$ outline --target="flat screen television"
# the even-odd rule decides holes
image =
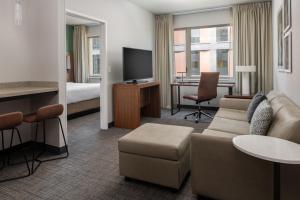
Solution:
[[[138,80],[146,79],[151,78],[153,77],[152,56],[152,51],[139,49],[127,48],[123,47],[123,77],[124,81],[131,81],[136,84]]]

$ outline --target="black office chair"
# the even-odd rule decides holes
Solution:
[[[219,72],[201,72],[201,77],[198,88],[198,94],[196,95],[186,95],[182,98],[194,101],[198,107],[198,111],[185,115],[185,120],[189,116],[196,116],[195,122],[198,123],[200,119],[202,114],[210,118],[214,118],[212,116],[204,112],[203,111],[200,104],[205,101],[209,101],[217,97],[217,87],[219,79]]]

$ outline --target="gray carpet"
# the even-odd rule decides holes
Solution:
[[[106,131],[99,131],[99,112],[69,121],[68,126],[70,156],[68,159],[60,160],[42,164],[35,174],[27,178],[0,184],[0,200],[12,199],[57,200],[135,200],[149,199],[162,200],[172,200],[197,199],[191,192],[190,185],[190,178],[187,179],[182,188],[178,191],[138,181],[131,180],[127,180],[119,176],[118,167],[118,157],[117,140],[131,130],[112,128]],[[184,120],[182,116],[188,112],[184,111],[174,116],[170,116],[170,111],[163,110],[161,119],[144,118],[142,123],[151,122],[187,126],[191,126],[195,128],[196,132],[200,132],[208,126],[209,120],[204,118],[202,122],[198,124]],[[18,166],[4,170],[10,170],[23,169],[25,166]]]

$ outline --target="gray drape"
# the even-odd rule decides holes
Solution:
[[[255,65],[257,68],[257,72],[251,74],[250,78],[251,84],[251,93],[253,94],[258,91],[262,91],[266,93],[273,89],[273,78],[272,47],[272,2],[263,2],[261,3],[254,3],[237,5],[233,7],[234,50],[234,60],[235,66],[240,65]],[[241,89],[241,75],[237,73],[236,80],[237,92],[240,93]]]
[[[76,26],[74,27],[73,40],[74,62],[74,74],[75,82],[82,83],[88,82],[88,74],[89,76],[88,69],[88,48],[87,33],[86,26],[85,26],[79,25],[81,26]]]
[[[161,106],[164,108],[170,108],[170,84],[172,80],[173,68],[173,16],[169,15],[159,15],[155,17],[155,79],[160,82],[161,88]]]

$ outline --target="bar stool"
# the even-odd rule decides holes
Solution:
[[[9,113],[1,115],[0,116],[0,128],[2,141],[3,165],[2,167],[4,168],[6,164],[5,153],[5,145],[4,136],[5,132],[3,131],[7,131],[11,130],[10,147],[9,145],[8,154],[8,158],[7,165],[9,165],[10,152],[12,148],[12,145],[15,131],[16,131],[19,139],[20,145],[22,145],[23,144],[22,139],[20,135],[20,133],[17,127],[18,126],[22,123],[23,118],[23,114],[20,112],[11,112],[13,113]],[[23,155],[27,166],[28,172],[28,174],[16,177],[0,180],[1,183],[4,182],[18,179],[27,177],[31,175],[31,173],[27,157],[23,151]]]
[[[24,116],[23,121],[27,123],[33,124],[35,123],[36,124],[36,128],[35,137],[34,141],[37,142],[38,132],[39,123],[42,122],[43,126],[43,140],[44,150],[36,156],[35,157],[35,153],[33,150],[32,160],[33,158],[32,167],[32,173],[34,173],[38,167],[39,167],[42,162],[46,162],[61,159],[67,158],[69,155],[68,147],[66,141],[64,132],[61,121],[59,117],[63,112],[64,108],[63,105],[59,104],[54,104],[56,105],[51,105],[39,108],[35,113],[27,115]],[[66,155],[54,158],[41,160],[38,158],[46,152],[46,120],[57,119],[59,122],[65,146],[66,151]],[[34,168],[34,162],[38,162],[37,166]]]

